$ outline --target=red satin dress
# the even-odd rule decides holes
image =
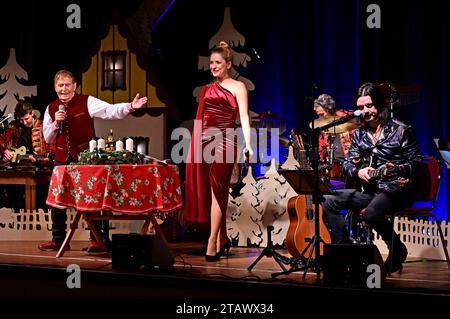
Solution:
[[[214,82],[203,87],[201,91],[194,128],[186,163],[185,208],[185,221],[202,223],[210,221],[211,197],[211,190],[213,191],[223,214],[227,211],[231,175],[236,157],[236,140],[230,132],[234,134],[234,130],[229,130],[227,135],[227,129],[233,129],[238,111],[238,104],[233,94],[218,83]]]

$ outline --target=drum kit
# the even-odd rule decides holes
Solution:
[[[326,130],[324,130],[325,133],[340,134],[353,130],[359,127],[359,122],[358,124],[357,120],[353,119],[345,123],[335,126],[332,127]],[[340,118],[339,116],[324,116],[315,120],[308,125],[312,128],[315,128],[324,126]]]

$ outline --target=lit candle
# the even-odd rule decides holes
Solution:
[[[123,142],[120,140],[119,139],[116,143],[116,151],[123,151]]]
[[[105,147],[105,140],[103,138],[99,138],[97,142],[98,149],[103,149],[104,151]]]
[[[130,138],[129,137],[126,141],[126,150],[132,152],[133,152],[133,140]]]
[[[89,143],[89,151],[92,152],[94,151],[97,145],[96,141],[95,140],[91,140]]]

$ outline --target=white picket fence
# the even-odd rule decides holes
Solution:
[[[4,208],[0,208],[0,240],[21,241],[46,241],[51,239],[51,214],[50,210],[46,210],[40,209],[32,212],[21,209],[19,213],[15,213],[12,209]],[[125,233],[134,232],[139,233],[143,222],[141,221],[115,221],[110,223],[112,229],[110,233]],[[72,240],[89,240],[89,231],[85,231],[87,224],[81,219],[78,226],[79,231],[75,232]],[[75,216],[75,211],[71,209],[67,209],[67,230]]]

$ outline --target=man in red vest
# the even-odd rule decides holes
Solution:
[[[77,85],[76,81],[72,73],[66,70],[59,70],[54,77],[54,86],[58,99],[50,103],[45,111],[43,128],[45,140],[49,143],[56,143],[55,160],[55,166],[68,164],[71,162],[76,162],[80,153],[89,148],[89,141],[95,137],[93,117],[111,120],[124,118],[135,110],[143,107],[147,102],[147,97],[139,97],[138,93],[131,103],[124,103],[110,104],[92,96],[80,95],[75,93]],[[54,250],[59,250],[66,236],[66,225],[67,217],[66,210],[53,208],[51,213],[52,221],[52,241],[39,245],[38,248],[45,251]],[[101,245],[92,239],[88,252],[97,252],[102,251]]]

